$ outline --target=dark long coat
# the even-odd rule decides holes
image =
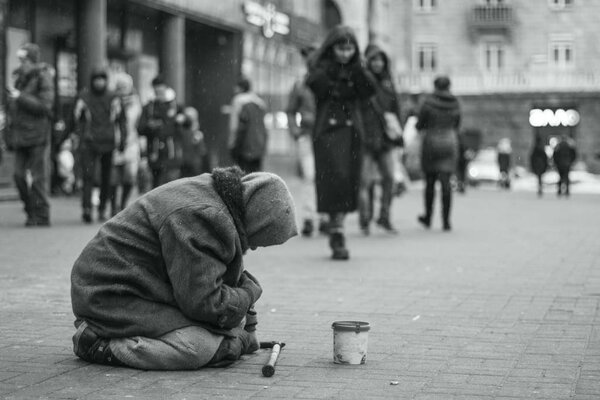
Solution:
[[[460,125],[460,106],[457,100],[452,94],[447,91],[436,91],[427,97],[424,102],[419,113],[418,120],[416,128],[424,133],[422,147],[421,166],[424,173],[434,173],[443,172],[450,173],[454,172],[457,164],[458,154],[458,129]]]
[[[307,84],[314,93],[316,102],[316,122],[313,134],[316,173],[317,211],[331,213],[356,211],[358,204],[358,193],[360,177],[363,124],[360,108],[360,102],[374,94],[374,82],[360,63],[359,48],[356,38],[350,28],[339,26],[332,30],[317,53],[307,77]],[[352,60],[347,64],[338,64],[333,57],[333,45],[341,41],[353,42],[357,50]]]
[[[543,145],[537,145],[533,147],[533,148],[530,154],[530,167],[532,171],[535,175],[541,175],[547,171],[548,165],[548,158]]]

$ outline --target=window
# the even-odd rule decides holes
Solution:
[[[482,62],[484,70],[490,72],[498,72],[502,71],[505,67],[506,59],[506,51],[504,43],[492,42],[488,42],[483,45],[483,53]]]
[[[549,7],[552,9],[557,10],[561,10],[570,8],[573,6],[574,0],[548,0],[549,2]]]
[[[574,66],[574,58],[573,41],[553,41],[550,45],[550,51],[549,58],[551,66],[559,68],[568,68]]]
[[[437,0],[414,0],[415,2],[415,6],[417,11],[424,12],[429,12],[436,8],[437,6]]]
[[[416,47],[415,62],[416,60],[416,69],[421,72],[431,72],[436,70],[437,66],[437,46],[434,44],[427,43],[425,44],[418,44]]]

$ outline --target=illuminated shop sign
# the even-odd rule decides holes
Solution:
[[[558,109],[530,109],[529,120],[530,125],[534,127],[557,127],[559,126],[570,127],[578,125],[580,121],[580,115],[576,109],[564,109],[560,108]]]
[[[290,32],[290,17],[286,14],[277,11],[274,4],[269,3],[264,6],[253,1],[247,1],[243,3],[243,10],[246,16],[246,21],[251,24],[262,28],[263,35],[267,38],[273,37],[276,33],[282,35],[288,35]]]

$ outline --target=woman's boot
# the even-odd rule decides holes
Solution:
[[[349,252],[345,245],[345,238],[342,232],[332,232],[329,239],[329,243],[332,250],[332,259],[337,260],[349,260]]]

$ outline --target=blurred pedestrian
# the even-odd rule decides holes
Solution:
[[[535,137],[534,142],[529,158],[531,171],[536,175],[537,179],[538,186],[537,191],[538,196],[543,196],[543,175],[548,168],[548,157],[545,149],[545,145],[540,135],[536,133]]]
[[[183,160],[181,170],[181,177],[189,177],[199,175],[207,171],[207,149],[203,132],[200,130],[200,126],[198,112],[194,107],[185,107],[183,113],[185,118],[182,127]]]
[[[173,181],[147,193],[101,227],[97,235],[89,242],[75,262],[71,274],[71,299],[77,330],[73,338],[73,350],[77,356],[89,362],[151,370],[190,370],[204,367],[224,367],[239,359],[241,355],[256,351],[259,345],[256,335],[257,318],[254,305],[263,292],[258,280],[244,268],[243,258],[247,250],[282,244],[297,234],[293,199],[284,181],[276,175],[263,172],[244,175],[238,167],[214,169],[213,173]]]
[[[134,88],[133,80],[131,76],[125,73],[120,73],[115,76],[115,90],[120,102],[122,124],[118,127],[126,129],[123,131],[119,130],[119,148],[114,151],[113,169],[111,183],[112,187],[111,192],[111,215],[113,216],[126,207],[133,188],[137,181],[138,170],[140,159],[140,152],[139,137],[137,127],[142,111],[141,101]]]
[[[99,180],[100,192],[97,219],[103,222],[106,218],[105,212],[112,196],[111,177],[113,165],[113,152],[116,147],[116,124],[123,123],[123,120],[118,118],[121,114],[121,107],[120,102],[116,94],[108,89],[108,73],[103,67],[96,67],[92,72],[90,78],[90,86],[82,91],[77,98],[74,109],[74,119],[80,138],[80,165],[82,169],[83,186],[82,197],[82,220],[86,223],[92,223],[92,192],[97,183],[97,169],[99,165]]]
[[[264,120],[267,109],[266,103],[255,93],[252,91],[251,82],[245,78],[241,78],[237,83],[234,89],[235,93],[232,103],[232,108],[230,122],[229,148],[233,161],[244,171],[248,173],[263,170],[263,160],[266,153],[268,136]]]
[[[450,180],[456,168],[458,156],[458,139],[457,134],[461,119],[460,105],[457,99],[450,91],[450,79],[444,75],[434,79],[434,92],[426,97],[419,113],[416,128],[423,133],[421,165],[425,178],[424,200],[425,210],[424,214],[418,217],[418,221],[427,228],[431,226],[436,181],[441,182],[443,231],[451,231],[450,219],[452,195]]]
[[[17,52],[19,66],[14,73],[15,80],[14,87],[7,86],[6,91],[8,103],[8,122],[5,132],[5,140],[7,149],[15,152],[14,180],[27,217],[25,225],[29,227],[50,225],[50,206],[48,198],[48,185],[49,151],[54,95],[54,87],[53,80],[44,64],[40,62],[40,47],[32,42],[22,46]],[[31,183],[26,179],[29,172],[31,179]]]
[[[316,174],[317,211],[329,214],[329,244],[332,250],[332,258],[338,260],[349,259],[349,252],[345,244],[344,225],[345,214],[357,210],[360,178],[362,137],[364,129],[359,102],[367,99],[375,93],[374,83],[361,63],[360,51],[356,37],[351,28],[344,26],[336,26],[330,32],[313,58],[307,79],[307,84],[314,93],[316,101],[316,121],[313,134]]]
[[[315,123],[316,109],[316,104],[313,93],[306,84],[306,74],[295,82],[289,95],[287,108],[288,124],[290,133],[295,142],[295,147],[299,165],[302,185],[300,205],[303,223],[301,233],[305,237],[312,236],[315,221],[319,220],[319,231],[326,233],[326,221],[325,216],[318,218],[316,210],[315,177],[315,166],[312,135]],[[313,45],[301,48],[301,55],[307,66],[316,49]]]
[[[458,140],[459,146],[457,166],[456,172],[457,188],[458,193],[465,193],[468,182],[467,172],[469,163],[474,157],[474,151],[469,147],[467,137],[467,131],[461,131],[458,135]]]
[[[511,182],[510,175],[510,171],[512,163],[512,146],[511,142],[509,138],[503,138],[498,142],[497,151],[497,157],[498,165],[500,173],[500,178],[499,182],[500,187],[506,189],[510,189]]]
[[[376,221],[377,225],[389,233],[397,233],[390,220],[390,211],[393,197],[396,163],[400,161],[394,149],[403,145],[400,111],[398,97],[391,76],[388,56],[381,48],[374,44],[369,44],[365,51],[366,68],[374,78],[376,92],[374,96],[362,102],[362,111],[364,126],[363,149],[360,187],[359,196],[359,222],[362,232],[367,236],[370,231],[370,224],[373,217],[374,207],[374,200],[373,191],[378,177],[380,179],[381,189],[379,216]]]
[[[152,174],[152,185],[154,189],[163,184],[179,178],[183,154],[181,138],[181,125],[184,119],[181,107],[177,104],[175,91],[166,84],[162,77],[158,76],[151,81],[155,97],[144,106],[138,127],[138,132],[146,138],[148,164]]]
[[[569,174],[577,156],[575,144],[572,138],[563,133],[553,151],[553,161],[559,175],[559,180],[557,184],[557,195],[560,196],[564,194],[568,198],[570,194],[570,181]]]

